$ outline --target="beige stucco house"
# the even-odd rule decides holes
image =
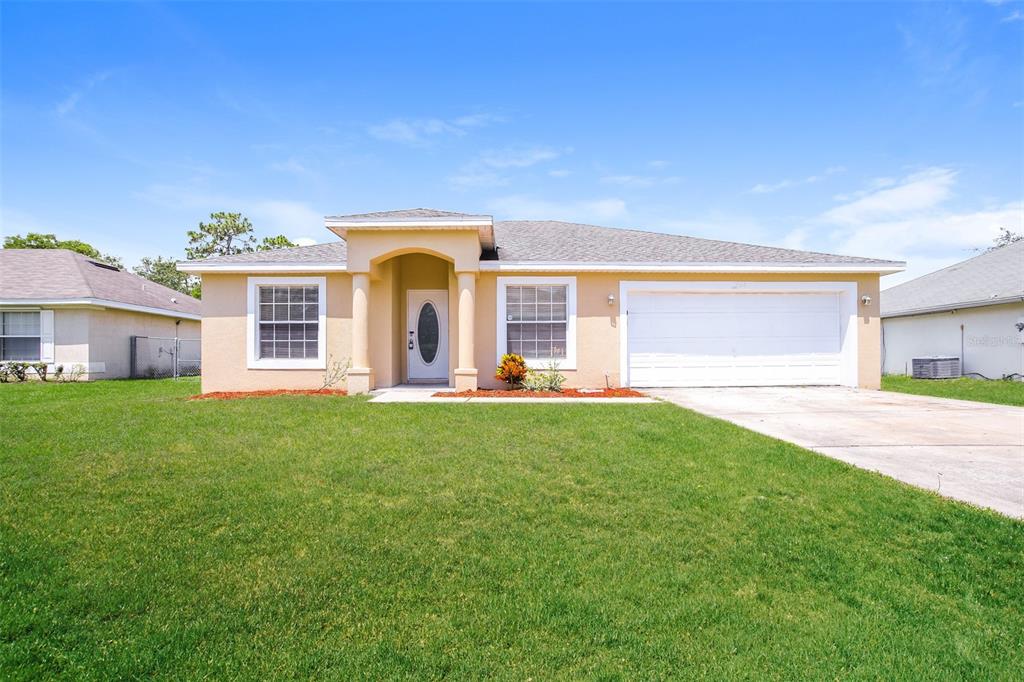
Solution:
[[[494,221],[490,216],[417,209],[326,217],[326,227],[342,239],[330,243],[180,263],[180,270],[202,274],[203,391],[319,387],[329,362],[351,363],[347,387],[352,394],[409,382],[436,382],[462,389],[499,386],[492,372],[503,352],[519,352],[536,368],[555,362],[572,387],[833,384],[878,389],[880,377],[879,277],[903,269],[903,263],[766,247],[672,235],[550,221]]]
[[[84,379],[125,378],[131,374],[131,336],[198,339],[200,332],[200,302],[196,299],[107,264],[65,249],[0,249],[0,361],[46,362],[52,370],[61,364],[67,373],[79,365]]]

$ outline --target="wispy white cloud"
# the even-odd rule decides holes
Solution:
[[[773,193],[781,190],[803,185],[814,184],[830,176],[845,172],[845,167],[841,166],[833,166],[827,168],[820,173],[808,176],[801,179],[784,179],[780,181],[772,183],[758,183],[750,189],[750,193],[759,194],[764,194]]]
[[[913,212],[931,209],[950,197],[957,175],[956,171],[949,168],[933,167],[909,175],[893,185],[870,191],[860,197],[831,209],[824,213],[822,217],[826,222],[844,225],[856,225],[875,220],[883,220]]]
[[[482,151],[474,160],[463,165],[458,172],[448,178],[449,185],[459,189],[507,186],[511,180],[498,172],[525,168],[556,159],[572,149],[558,149],[547,147],[532,146],[534,147],[510,147]]]
[[[109,79],[113,74],[113,70],[106,70],[91,74],[82,80],[65,98],[58,102],[54,109],[55,113],[60,117],[65,117],[74,112],[82,99],[92,90],[98,85]]]
[[[495,198],[488,203],[488,208],[495,213],[510,219],[552,219],[579,222],[610,222],[625,219],[628,215],[627,205],[622,199],[611,197],[570,201],[552,201],[528,195],[519,194]]]
[[[461,189],[493,187],[506,186],[509,182],[508,178],[500,175],[492,170],[470,164],[464,167],[457,173],[448,177],[449,184],[456,188]]]
[[[1009,14],[1004,17],[1000,20],[1003,23],[1008,23],[1020,21],[1024,21],[1024,14],[1019,10],[1014,10]]]
[[[464,136],[469,129],[479,128],[504,121],[503,117],[485,113],[478,113],[458,117],[448,120],[437,118],[395,118],[383,123],[369,126],[367,131],[370,136],[380,140],[416,146],[426,145],[446,136]]]
[[[567,169],[561,168],[559,169],[555,169],[549,170],[547,174],[551,177],[558,178],[562,178],[567,177],[571,175],[571,171]]]
[[[488,150],[481,153],[478,160],[482,165],[497,169],[510,168],[522,168],[558,158],[569,150],[561,150],[548,147],[507,147],[502,149]]]
[[[869,188],[856,193],[859,197],[824,212],[813,222],[830,226],[832,231],[814,245],[830,251],[846,254],[893,258],[908,261],[907,272],[884,280],[886,287],[969,257],[976,249],[990,246],[1002,226],[1018,233],[1024,230],[1024,202],[1018,201],[989,204],[973,209],[950,210],[947,206],[954,193],[958,172],[952,168],[932,167],[908,175],[879,188]],[[800,236],[796,229],[791,235],[795,238]]]
[[[476,128],[506,122],[506,117],[490,113],[477,113],[458,117],[453,120],[453,124],[457,127],[462,128]]]
[[[682,177],[673,176],[637,175],[621,174],[619,175],[610,175],[601,177],[600,182],[604,184],[609,184],[632,188],[645,188],[660,185],[668,185],[677,184],[682,181]]]
[[[292,157],[285,160],[270,163],[267,167],[271,170],[295,175],[308,177],[315,175],[314,173],[297,159]]]
[[[647,165],[649,168],[658,170],[666,168],[671,165],[671,162],[666,160],[660,159],[648,161]]]
[[[187,209],[196,213],[198,220],[215,211],[228,211],[241,212],[252,221],[257,235],[264,236],[283,234],[293,241],[300,239],[312,240],[308,235],[321,233],[323,226],[323,213],[315,210],[307,203],[293,200],[231,195],[208,191],[199,181],[179,184],[153,183],[135,194],[137,198],[171,210]]]

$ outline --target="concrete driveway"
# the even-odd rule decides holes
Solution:
[[[947,496],[1024,519],[1024,408],[883,392],[831,387],[793,388],[689,388],[648,390],[649,394],[705,414],[723,419],[750,429]]]

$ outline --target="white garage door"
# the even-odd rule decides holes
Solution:
[[[839,294],[829,293],[638,293],[629,295],[627,335],[629,385],[640,387],[798,385],[828,385],[841,383],[841,332]]]

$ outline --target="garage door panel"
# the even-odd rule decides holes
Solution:
[[[628,317],[628,346],[629,382],[635,386],[692,386],[836,384],[840,382],[841,335],[838,296],[833,294],[704,294],[658,293],[636,295],[630,298]]]

